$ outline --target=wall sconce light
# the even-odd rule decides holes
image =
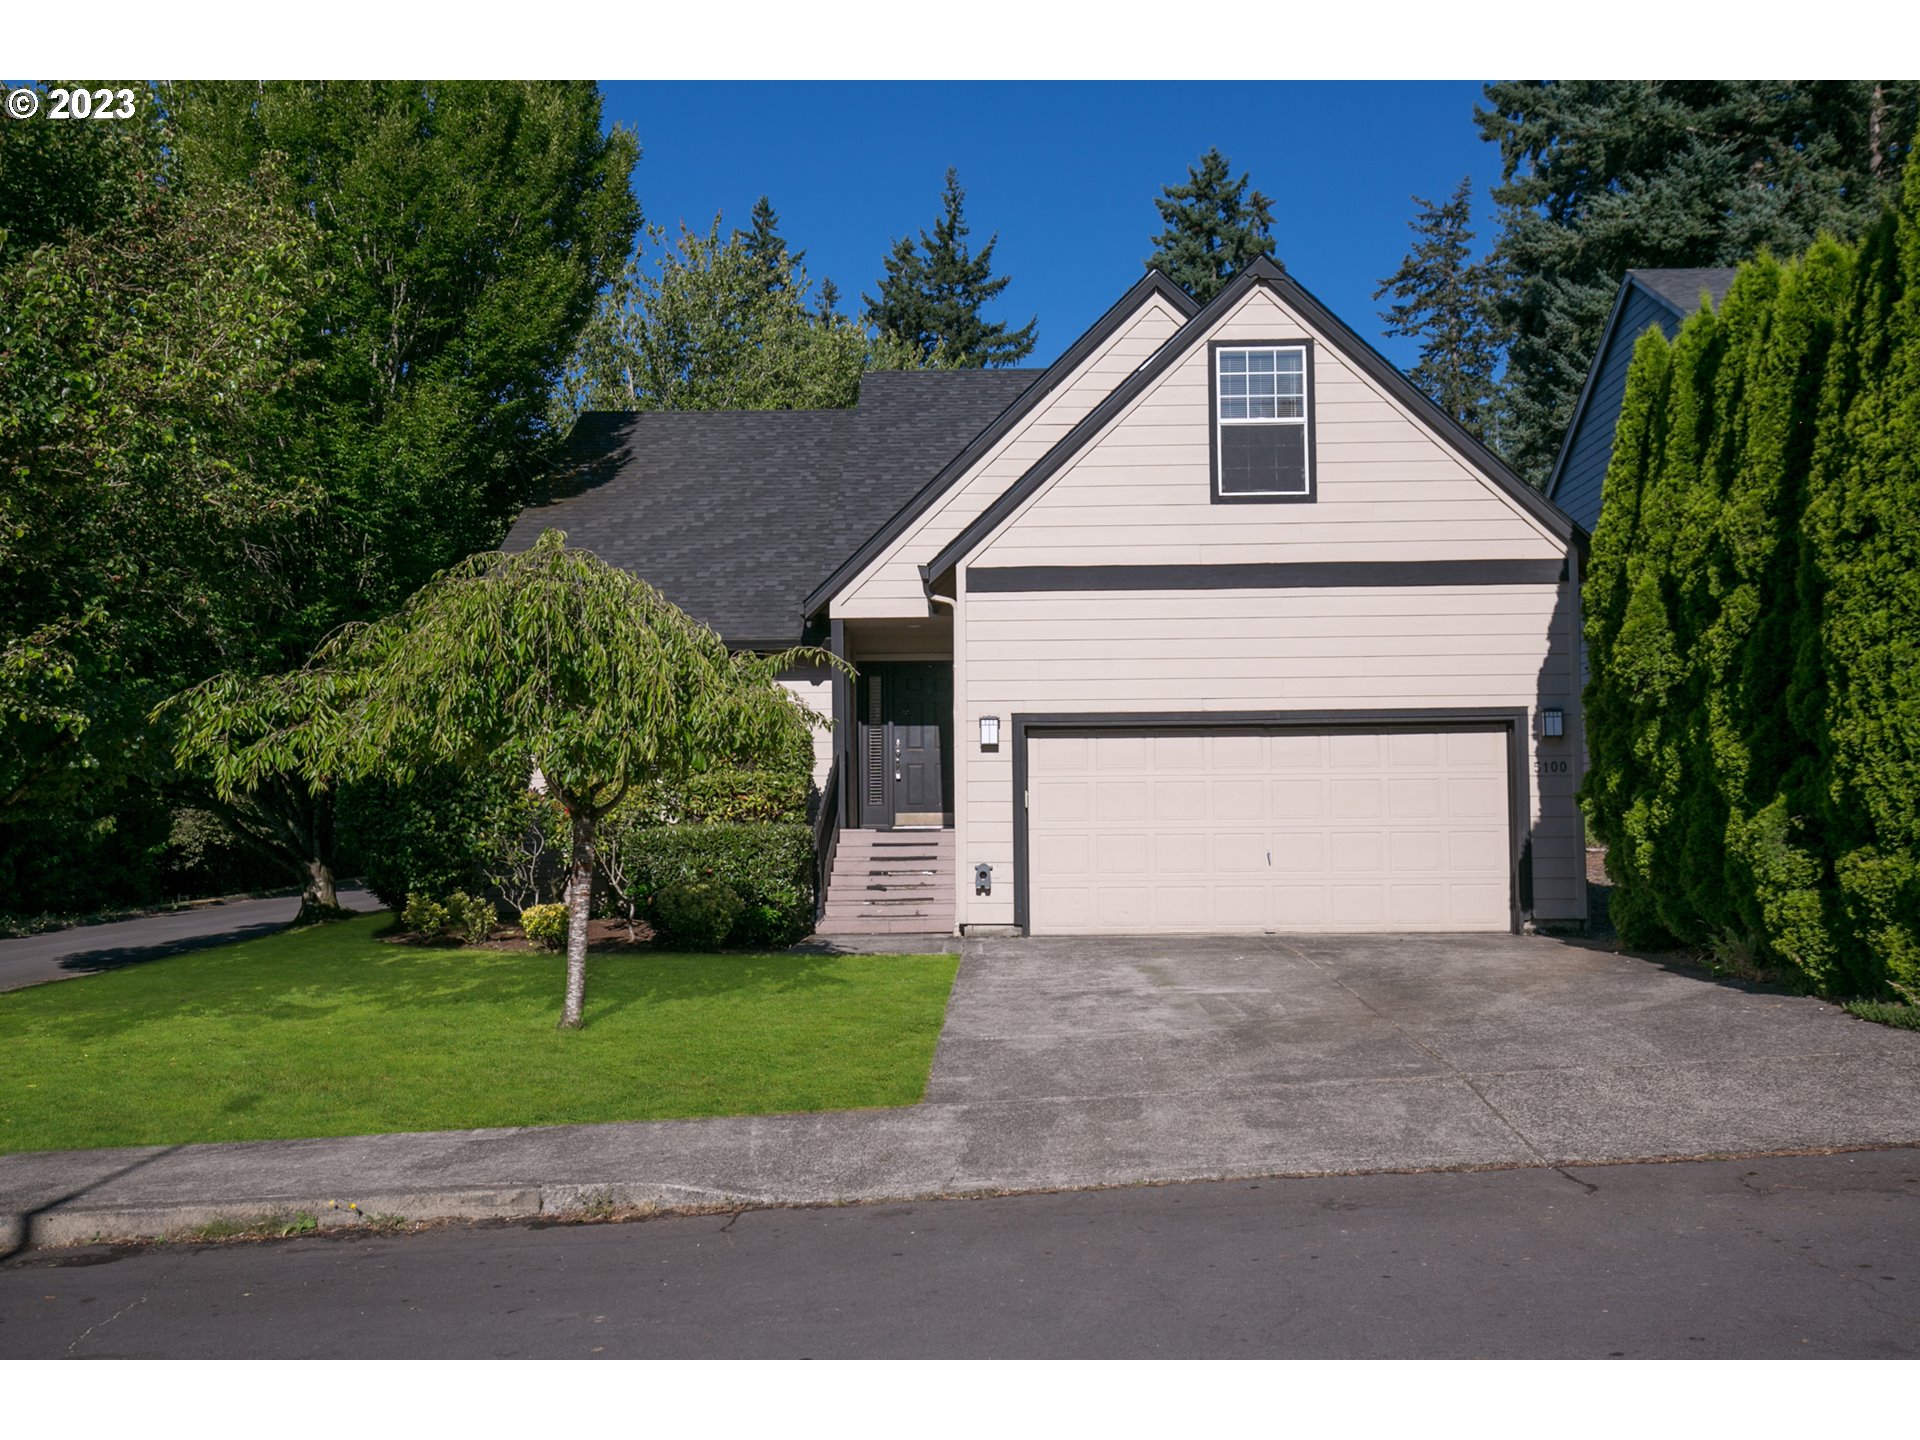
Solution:
[[[1540,712],[1541,728],[1541,737],[1546,738],[1558,738],[1564,735],[1564,718],[1563,711],[1559,709],[1544,709]]]
[[[980,729],[980,745],[983,750],[998,750],[1000,722],[998,716],[982,716],[979,721]]]

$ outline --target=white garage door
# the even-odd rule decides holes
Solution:
[[[1029,922],[1035,934],[1192,932],[1503,931],[1510,929],[1507,734],[1504,729],[1427,731],[1279,730],[1209,733],[1158,731],[1038,732],[1029,738]]]

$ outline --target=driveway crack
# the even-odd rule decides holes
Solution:
[[[1467,1088],[1516,1140],[1543,1165],[1591,1193],[1597,1193],[1597,1186],[1581,1180],[1552,1164],[1549,1157],[1493,1102],[1472,1077],[1400,1024],[1395,1017],[1373,1005],[1349,985],[1336,970],[1298,949],[1272,938],[1262,937],[1267,948],[1280,951],[1314,968],[1365,1010],[1393,1029],[1406,1043],[1425,1054]]]

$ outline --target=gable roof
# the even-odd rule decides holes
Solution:
[[[1218,296],[1194,315],[1144,364],[1114,390],[922,569],[928,578],[942,574],[983,542],[1055,473],[1089,444],[1147,388],[1191,349],[1255,286],[1266,286],[1289,309],[1387,391],[1472,468],[1488,477],[1558,538],[1582,548],[1587,541],[1584,530],[1417,389],[1403,375],[1273,261],[1260,256],[1234,276]]]
[[[1633,294],[1645,295],[1665,316],[1660,326],[1671,339],[1682,321],[1698,309],[1704,294],[1716,311],[1737,276],[1738,267],[1630,269],[1625,273],[1604,327],[1549,476],[1545,493],[1557,498],[1571,451],[1595,397],[1597,383],[1615,340],[1617,328]],[[1637,341],[1637,334],[1626,339]]]
[[[567,466],[557,493],[521,513],[501,548],[524,551],[549,526],[567,531],[570,543],[638,574],[737,649],[781,649],[803,638],[803,598],[868,532],[870,515],[893,511],[1036,381],[1034,370],[874,371],[863,377],[856,408],[822,411],[592,412],[581,415],[569,437]]]
[[[1703,292],[1717,310],[1738,272],[1736,267],[1698,268],[1632,269],[1626,272],[1627,278],[1637,283],[1663,301],[1677,314],[1684,318],[1699,309]]]
[[[1200,308],[1188,293],[1157,269],[1150,269],[1019,397],[987,428],[937,472],[806,597],[803,609],[810,618],[956,484],[1013,429],[1154,296],[1164,299],[1183,317],[1190,319]]]

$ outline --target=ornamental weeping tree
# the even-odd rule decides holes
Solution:
[[[194,716],[201,745],[217,745],[222,705],[231,721],[245,721],[270,708],[286,723],[229,727],[236,738],[214,766],[225,784],[278,770],[300,773],[315,787],[381,772],[402,780],[432,764],[525,763],[566,810],[570,825],[568,966],[561,1028],[579,1028],[583,1019],[588,921],[597,827],[630,791],[769,753],[818,720],[778,686],[777,673],[793,664],[838,663],[819,649],[799,648],[768,656],[730,655],[722,641],[635,576],[565,544],[564,533],[550,529],[524,554],[476,554],[432,580],[391,617],[340,631],[301,672],[219,692],[206,686],[198,694],[219,700]]]

